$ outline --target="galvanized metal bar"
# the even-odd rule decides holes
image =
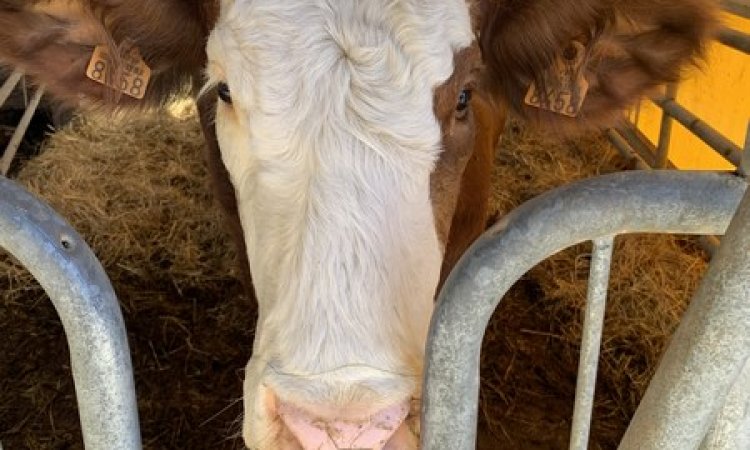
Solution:
[[[664,112],[674,118],[694,134],[715,150],[723,157],[735,166],[739,166],[741,158],[741,151],[738,146],[722,135],[716,130],[673,100],[671,100],[662,95],[652,97],[653,101],[662,108]]]
[[[3,176],[7,175],[14,157],[20,145],[34,115],[44,93],[44,86],[39,86],[35,92],[11,138],[0,160],[0,172]]]
[[[648,164],[630,145],[615,129],[609,129],[606,133],[611,144],[616,148],[623,158],[630,162],[634,163],[636,168],[642,170],[647,170],[651,168]]]
[[[619,447],[624,450],[651,448],[665,450],[681,450],[698,448],[723,407],[732,386],[738,378],[750,355],[750,191],[744,197],[707,271],[667,349]]]
[[[672,117],[662,111],[662,115],[655,159],[655,168],[663,169],[667,167],[668,161],[668,155],[671,138],[672,123],[673,121]],[[666,100],[674,100],[676,96],[678,84],[674,83],[669,83],[666,88],[665,95]]]
[[[746,54],[750,54],[750,35],[739,31],[724,27],[719,30],[717,37],[718,41],[727,46]]]
[[[746,178],[750,178],[750,119],[748,123],[742,156],[741,161],[739,167],[739,173]]]
[[[747,0],[722,0],[722,7],[727,11],[733,14],[738,15],[747,19],[750,19],[750,3],[747,2]]]
[[[727,395],[725,404],[703,441],[700,450],[730,450],[750,448],[750,358],[745,363],[738,378],[734,382]],[[750,120],[748,125],[738,173],[750,181]],[[715,236],[705,236],[712,258],[721,244],[719,239]]]
[[[643,99],[642,99],[636,103],[635,108],[635,116],[633,120],[631,121],[634,123],[639,123],[640,119],[641,109],[643,101]]]
[[[648,232],[702,234],[723,234],[747,186],[743,179],[734,175],[706,172],[652,171],[628,171],[599,177],[567,185],[531,200],[504,217],[474,243],[449,276],[439,296],[431,324],[427,344],[422,416],[422,448],[426,450],[469,450],[475,448],[479,375],[479,360],[482,338],[489,319],[505,293],[523,274],[548,256],[576,243],[622,233]]]
[[[0,88],[0,106],[2,106],[7,100],[22,77],[23,73],[19,70],[15,70],[9,76]]]
[[[587,450],[591,424],[599,357],[604,321],[607,293],[614,242],[614,235],[594,240],[591,263],[586,306],[585,311],[575,398],[570,444],[569,449],[574,450]]]
[[[703,440],[700,450],[727,450],[750,449],[750,359],[745,361],[744,367],[730,389],[726,397],[726,403],[711,429]]]
[[[26,109],[29,105],[29,98],[28,93],[27,78],[25,75],[21,77],[20,90],[23,97],[24,107]]]
[[[118,303],[109,281],[96,257],[76,232],[49,207],[8,179],[0,176],[0,248],[4,248],[27,268],[47,292],[59,315],[67,337],[85,447],[89,450],[139,450],[141,446],[133,375],[125,327]]]
[[[617,129],[619,133],[636,153],[652,168],[656,167],[655,157],[656,155],[656,148],[632,123],[625,123]]]

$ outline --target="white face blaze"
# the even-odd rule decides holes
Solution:
[[[223,0],[220,18],[208,42],[210,84],[227,82],[233,103],[217,105],[216,128],[223,159],[236,191],[249,260],[259,304],[259,315],[252,357],[247,367],[244,391],[245,400],[244,437],[250,448],[284,448],[281,423],[276,413],[278,403],[290,403],[327,420],[345,418],[362,419],[391,405],[419,396],[425,340],[441,265],[442,245],[436,233],[430,194],[430,175],[441,149],[441,130],[433,111],[433,91],[452,74],[454,52],[471,44],[473,37],[466,0],[297,0]]]

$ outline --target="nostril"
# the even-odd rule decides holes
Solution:
[[[304,450],[364,449],[381,450],[400,427],[409,412],[409,402],[403,402],[384,409],[363,420],[348,420],[344,418],[333,420],[324,420],[291,404],[279,402],[278,413],[284,423],[289,430],[297,439]]]

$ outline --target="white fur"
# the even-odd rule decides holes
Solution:
[[[219,21],[208,42],[210,83],[226,80],[232,92],[233,106],[218,105],[217,132],[223,158],[236,190],[249,260],[260,307],[253,354],[246,371],[244,438],[251,448],[280,448],[279,422],[273,413],[274,396],[327,417],[359,418],[419,393],[425,340],[443,252],[436,234],[430,197],[429,178],[440,149],[441,131],[433,112],[433,90],[452,74],[454,52],[470,44],[472,36],[466,0],[224,0]]]

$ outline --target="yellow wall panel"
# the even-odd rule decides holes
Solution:
[[[679,85],[676,100],[740,147],[744,145],[745,136],[750,116],[750,56],[715,42],[709,48],[705,65],[699,70],[692,71],[686,80]],[[669,158],[676,167],[683,169],[730,169],[734,167],[678,123],[674,122],[669,150]],[[656,145],[661,118],[661,111],[647,99],[641,103],[635,122],[639,129]],[[724,18],[724,26],[750,34],[750,20],[727,14]]]

